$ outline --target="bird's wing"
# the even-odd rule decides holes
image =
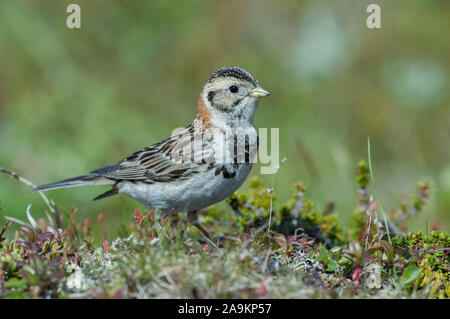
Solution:
[[[212,155],[212,146],[208,143],[202,140],[202,147],[195,147],[192,152],[193,140],[193,129],[189,126],[181,132],[158,143],[138,151],[116,164],[99,169],[91,172],[91,174],[97,174],[110,179],[117,180],[143,181],[147,183],[161,182],[165,182],[184,179],[199,172],[199,167],[198,163],[204,163],[204,159]],[[187,150],[191,150],[190,154]]]

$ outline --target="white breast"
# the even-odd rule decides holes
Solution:
[[[169,211],[174,208],[177,211],[189,211],[201,209],[210,206],[227,198],[233,194],[244,182],[250,171],[252,164],[243,164],[238,169],[235,176],[231,178],[224,178],[222,174],[215,175],[215,168],[200,174],[197,174],[186,180],[177,182],[148,184],[140,182],[133,183],[129,182],[123,182],[119,184],[119,192],[128,195],[141,203],[147,208],[159,208],[164,211]]]

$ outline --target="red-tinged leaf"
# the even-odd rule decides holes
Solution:
[[[109,252],[109,245],[107,240],[104,240],[103,245],[102,243],[102,248],[105,254],[108,254]]]
[[[139,223],[141,219],[142,215],[141,211],[138,207],[133,213],[134,218],[137,223]]]
[[[19,227],[18,230],[26,239],[32,242],[35,240],[35,234],[34,230],[30,227],[25,225],[23,225]]]
[[[104,214],[102,213],[101,212],[98,216],[98,222],[101,232],[103,239],[106,240],[107,236],[104,226]]]
[[[433,222],[431,226],[431,230],[434,231],[435,231],[439,230],[440,226],[440,222],[436,220],[436,221]]]
[[[284,246],[286,244],[287,240],[285,236],[286,235],[281,234],[277,234],[273,237],[273,241],[280,245],[280,246]]]
[[[41,242],[51,239],[49,240],[52,240],[54,239],[54,237],[53,233],[49,232],[46,232],[36,235],[36,241]]]
[[[266,295],[267,291],[266,287],[264,283],[260,283],[262,284],[256,289],[256,292],[257,296],[261,297]]]
[[[359,267],[355,269],[352,275],[352,280],[356,280],[359,279],[362,273],[361,267],[360,269]]]
[[[120,289],[115,292],[113,297],[115,298],[113,299],[123,299],[125,297],[125,293],[124,293],[123,289]]]
[[[356,286],[359,286],[361,275],[362,277],[362,272],[361,268],[357,267],[354,271],[352,275],[352,279],[355,283]]]
[[[81,229],[82,233],[87,234],[89,230],[90,226],[90,220],[89,218],[85,218],[82,223],[81,225]]]
[[[389,259],[392,259],[393,257],[394,251],[393,247],[389,242],[385,240],[381,240],[376,248],[381,248]],[[374,246],[375,248],[375,245]]]

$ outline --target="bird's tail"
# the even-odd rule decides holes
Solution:
[[[98,175],[90,174],[92,175],[85,175],[63,180],[58,182],[48,184],[39,186],[33,189],[33,191],[46,191],[56,189],[68,188],[85,186],[102,185],[114,185],[115,182],[102,176]]]

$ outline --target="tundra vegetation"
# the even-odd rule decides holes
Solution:
[[[409,233],[405,231],[410,217],[420,213],[429,196],[429,183],[419,182],[410,202],[402,202],[398,207],[385,211],[368,189],[371,183],[371,169],[364,160],[357,164],[356,181],[358,187],[353,214],[345,230],[338,225],[339,214],[331,201],[321,213],[309,198],[306,187],[301,181],[294,185],[291,200],[278,204],[274,187],[268,188],[257,178],[251,180],[250,190],[244,193],[238,192],[226,200],[229,208],[224,210],[213,206],[203,212],[201,218],[206,227],[217,236],[214,242],[206,240],[197,229],[188,225],[183,214],[174,212],[160,217],[157,211],[136,209],[132,213],[135,221],[123,225],[112,241],[104,224],[108,214],[100,214],[97,219],[101,232],[102,241],[95,240],[90,219],[78,220],[75,206],[68,212],[61,211],[44,196],[49,208],[36,220],[28,209],[28,222],[7,217],[14,212],[1,212],[4,226],[0,229],[0,296],[4,298],[450,298],[449,264],[450,236],[445,232],[437,230],[438,224],[431,225],[431,229]],[[7,229],[16,229],[14,238],[8,239],[3,236]],[[17,180],[26,181],[16,174],[11,173]]]

